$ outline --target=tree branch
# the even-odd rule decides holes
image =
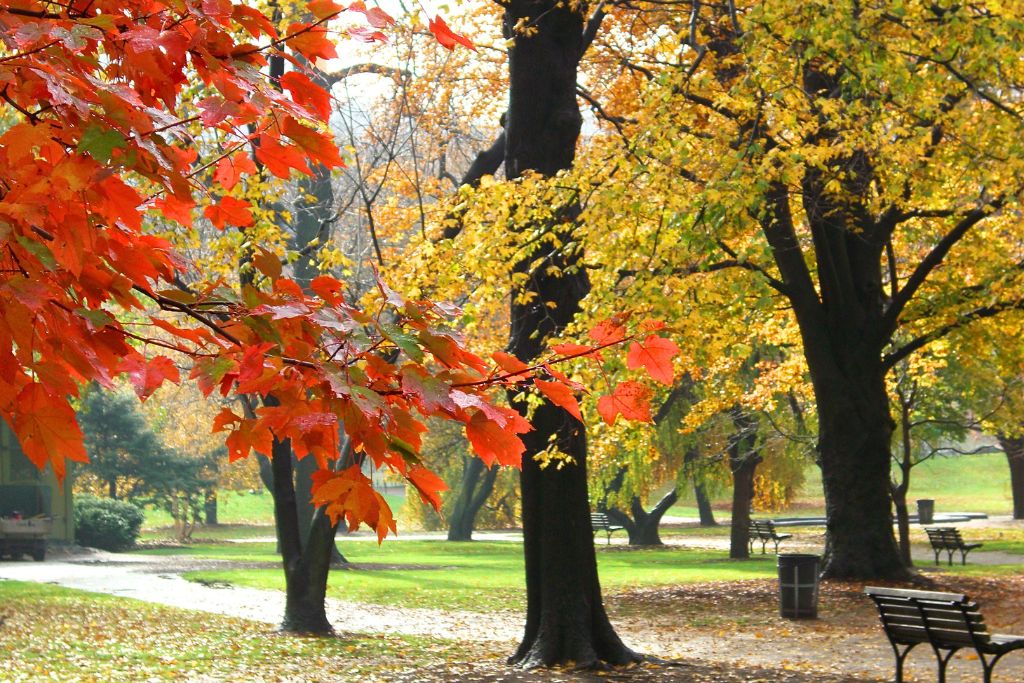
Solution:
[[[977,320],[993,317],[1007,311],[1016,310],[1024,310],[1024,297],[1015,301],[1001,302],[991,305],[977,308],[962,315],[955,320],[942,326],[931,332],[918,336],[892,352],[883,357],[882,365],[886,371],[917,350],[957,329],[961,328]]]
[[[892,298],[883,314],[881,330],[884,335],[892,334],[900,314],[931,273],[938,267],[955,244],[960,241],[973,226],[999,209],[1004,201],[1000,198],[988,204],[968,212],[933,248],[921,261],[908,278],[906,283]]]

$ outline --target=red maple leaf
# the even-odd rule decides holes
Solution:
[[[496,462],[502,465],[521,467],[521,457],[526,447],[516,434],[530,431],[517,424],[508,424],[504,428],[496,422],[486,417],[483,412],[476,412],[466,426],[466,434],[474,451],[486,465],[491,466]],[[527,423],[527,428],[533,428]]]
[[[581,422],[583,421],[578,402],[571,389],[561,382],[552,382],[536,379],[534,382],[540,392],[554,404],[563,408]]]
[[[616,386],[612,394],[603,396],[598,401],[597,408],[599,413],[607,424],[613,425],[620,413],[625,419],[643,422],[652,422],[650,407],[651,390],[643,384],[633,381],[625,381]]]
[[[627,355],[627,365],[629,369],[645,368],[650,376],[657,381],[670,386],[674,382],[673,358],[679,354],[679,347],[670,340],[654,335],[650,335],[641,342],[632,342]]]
[[[25,386],[15,399],[18,410],[13,426],[25,455],[41,470],[49,460],[58,479],[62,481],[65,473],[65,458],[80,462],[89,462],[83,445],[82,434],[75,419],[75,414],[66,399],[51,394],[42,384],[33,383]]]
[[[449,50],[453,50],[456,44],[460,44],[470,49],[475,51],[476,49],[472,42],[464,36],[453,32],[444,20],[438,15],[429,22],[429,29],[433,34],[438,42],[444,47]]]
[[[255,220],[251,212],[251,206],[249,202],[231,197],[223,197],[218,204],[208,206],[204,210],[204,214],[218,229],[222,229],[227,225],[246,227],[253,225]]]

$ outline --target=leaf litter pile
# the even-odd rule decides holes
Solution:
[[[777,617],[777,584],[770,579],[637,589],[611,595],[607,602],[625,642],[641,652],[674,661],[653,660],[633,667],[586,673],[566,669],[536,672],[510,670],[503,662],[511,648],[503,642],[470,642],[390,633],[342,634],[335,638],[303,638],[278,635],[265,624],[42,586],[0,581],[0,679],[15,681],[57,680],[66,681],[247,680],[258,681],[511,681],[527,683],[546,681],[674,681],[696,683],[780,683],[878,681],[891,678],[892,656],[860,583],[829,582],[822,585],[818,620],[792,621]],[[1024,633],[1024,577],[981,578],[932,576],[926,589],[963,591],[978,600],[996,631]],[[911,656],[910,674],[926,681],[934,673],[930,652]],[[1008,657],[996,671],[996,681],[1021,680],[1022,663]],[[963,655],[952,665],[970,681],[980,667],[971,655]],[[481,613],[481,629],[489,616]]]

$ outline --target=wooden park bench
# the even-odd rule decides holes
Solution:
[[[783,540],[790,538],[792,534],[778,534],[775,529],[774,523],[769,520],[751,520],[748,528],[750,552],[753,552],[753,545],[755,540],[762,542],[762,554],[766,554],[766,545],[768,541],[773,541],[775,545],[775,552],[778,554],[779,543]]]
[[[606,534],[606,544],[610,544],[610,537],[613,532],[623,530],[624,526],[612,524],[609,519],[607,514],[602,512],[595,512],[591,514],[591,523],[593,532],[595,536],[598,531],[604,531]]]
[[[963,566],[966,562],[966,556],[969,551],[982,546],[982,543],[965,544],[958,529],[954,527],[936,527],[925,529],[935,555],[935,563],[939,565],[939,556],[942,551],[946,551],[948,555],[948,564],[951,565],[954,551],[960,551]]]
[[[973,648],[982,664],[984,672],[984,683],[990,683],[994,666],[1002,656],[1014,650],[1024,648],[1024,636],[990,634],[977,604],[960,594],[868,586],[864,590],[874,601],[878,609],[883,627],[893,649],[896,660],[895,682],[902,683],[904,659],[917,644],[927,643],[933,648],[938,664],[938,683],[945,683],[946,666],[956,651],[966,648]]]

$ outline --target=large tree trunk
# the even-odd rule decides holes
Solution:
[[[1013,504],[1013,519],[1024,519],[1024,437],[1011,438],[999,433],[998,440],[1007,457],[1011,478],[1011,488]]]
[[[486,468],[481,458],[466,456],[463,461],[463,473],[457,498],[449,515],[449,527],[447,541],[471,541],[475,524],[476,516],[493,490],[498,471],[497,467]]]
[[[714,527],[719,525],[715,520],[712,507],[704,484],[693,478],[693,488],[701,527]]]
[[[534,430],[526,435],[521,478],[527,603],[527,618],[523,641],[509,661],[526,668],[572,662],[579,667],[591,667],[603,662],[622,664],[637,661],[638,656],[623,645],[610,624],[602,603],[590,523],[587,484],[587,453],[584,426],[564,410],[546,402],[536,409],[531,420]],[[509,50],[510,94],[506,125],[505,172],[512,180],[531,170],[549,176],[571,167],[582,120],[576,100],[576,69],[583,50],[583,7],[549,0],[511,0],[505,5],[504,32],[512,42]],[[527,275],[525,283],[512,289],[509,350],[525,362],[539,357],[549,339],[573,319],[590,288],[579,251],[565,251],[544,243],[549,252],[532,254],[516,265],[517,272]],[[534,456],[552,446],[574,459],[570,464],[542,469]],[[568,208],[544,228],[570,236],[578,209]],[[531,32],[515,29],[529,20]],[[525,404],[513,403],[525,414]]]
[[[608,509],[607,514],[612,521],[622,525],[628,534],[628,541],[629,545],[646,546],[657,546],[664,545],[660,537],[659,529],[661,521],[664,515],[678,499],[677,490],[674,488],[666,494],[662,498],[649,513],[644,510],[641,498],[633,496],[630,507],[632,516],[615,508]]]
[[[819,444],[827,521],[824,575],[833,578],[865,579],[870,578],[903,578],[908,574],[894,537],[890,495],[891,439],[893,424],[888,411],[888,401],[882,372],[879,367],[875,374],[854,371],[842,373],[845,381],[815,382],[819,419]]]
[[[527,594],[527,617],[524,638],[510,662],[526,668],[572,662],[578,667],[593,667],[602,662],[625,664],[638,660],[637,655],[624,646],[611,625],[604,609],[599,582],[587,500],[586,443],[583,425],[559,408],[545,403],[534,414],[534,431],[526,435],[527,453],[524,457],[522,475],[523,517]],[[559,450],[573,456],[577,464],[543,468],[531,455],[546,449],[550,434],[556,435]]]

